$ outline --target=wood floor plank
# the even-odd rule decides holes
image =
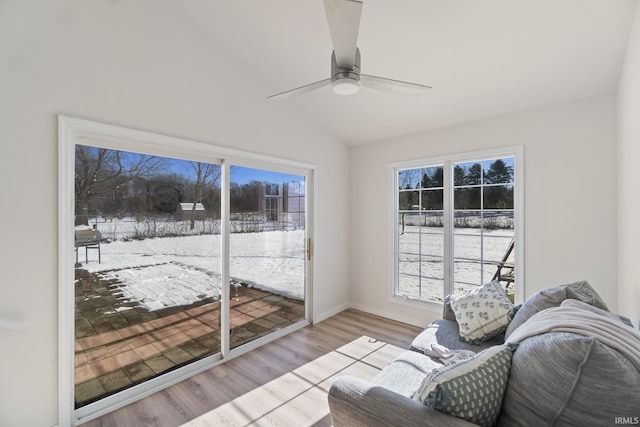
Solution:
[[[326,396],[331,383],[340,375],[349,374],[369,380],[387,363],[408,347],[420,328],[359,311],[349,309],[319,323],[306,327],[123,408],[86,423],[85,427],[112,426],[124,427],[152,426],[156,427],[261,426],[310,426],[319,427],[331,425]]]

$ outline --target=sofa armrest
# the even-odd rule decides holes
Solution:
[[[467,427],[476,425],[464,420],[436,411],[413,400],[385,388],[355,377],[345,375],[336,379],[330,388],[328,398],[331,415],[334,427],[355,427],[366,426],[370,427],[409,426],[448,427]]]

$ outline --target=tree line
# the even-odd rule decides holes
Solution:
[[[206,209],[207,217],[219,220],[221,208],[221,194],[220,185],[221,169],[220,165],[189,161],[178,161],[162,157],[132,153],[83,145],[76,145],[75,154],[75,203],[76,225],[88,225],[90,216],[116,217],[146,215],[164,215],[176,213],[179,203],[191,203],[191,228],[193,229],[196,216],[196,203],[202,203]],[[234,212],[255,212],[260,210],[261,187],[266,186],[269,193],[270,184],[256,181],[252,181],[245,184],[230,183],[230,200]]]
[[[497,209],[513,209],[514,203],[514,168],[501,159],[497,159],[491,163],[487,169],[483,170],[481,163],[474,163],[470,165],[455,165],[453,169],[454,210]],[[404,170],[400,172],[399,193],[399,210],[442,210],[444,206],[444,170],[442,166],[436,166],[427,168]]]

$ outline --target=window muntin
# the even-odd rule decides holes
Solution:
[[[394,212],[396,226],[394,252],[393,296],[411,300],[441,302],[446,294],[460,294],[497,278],[513,296],[514,291],[516,250],[513,249],[516,237],[516,168],[517,152],[502,155],[480,155],[469,160],[450,159],[433,163],[427,161],[394,168],[396,206]]]

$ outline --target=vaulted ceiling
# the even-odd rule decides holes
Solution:
[[[358,40],[364,73],[433,86],[418,100],[365,88],[351,96],[336,95],[327,87],[282,102],[300,110],[347,144],[360,144],[383,140],[458,123],[595,96],[615,93],[637,0],[364,0]],[[211,41],[229,52],[263,84],[266,92],[255,95],[262,98],[329,77],[332,45],[322,0],[174,0],[175,4]]]

